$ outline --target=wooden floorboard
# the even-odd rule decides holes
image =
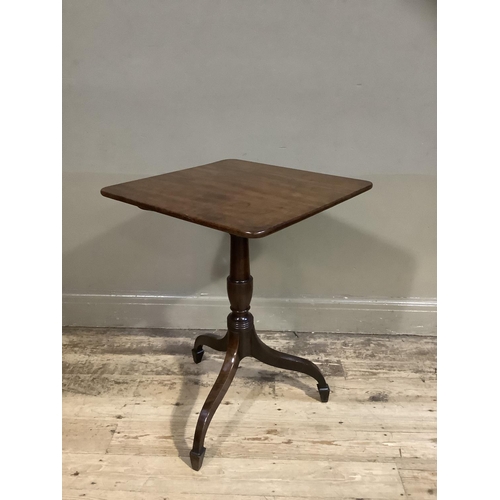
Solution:
[[[311,359],[320,366],[332,390],[329,403],[320,404],[314,380],[302,374],[282,371],[245,358],[208,431],[205,462],[199,473],[190,469],[188,457],[198,413],[216,377],[222,361],[222,354],[207,350],[203,362],[195,366],[191,357],[192,343],[199,331],[139,329],[65,328],[63,338],[63,488],[65,500],[172,500],[225,498],[239,500],[327,498],[351,500],[436,499],[436,338],[417,336],[366,336],[294,332],[262,333],[261,338],[274,348]]]

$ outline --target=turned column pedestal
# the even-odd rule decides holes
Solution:
[[[279,368],[297,371],[307,374],[316,379],[321,401],[327,403],[330,390],[319,368],[313,363],[305,359],[277,351],[267,346],[258,336],[255,330],[253,315],[249,312],[253,288],[253,279],[250,273],[248,239],[231,235],[230,273],[227,279],[227,289],[231,311],[227,319],[227,334],[220,339],[214,335],[200,335],[195,341],[192,351],[195,363],[201,362],[204,352],[204,346],[220,351],[227,352],[219,375],[204,404],[199,416],[195,432],[193,447],[190,453],[191,462],[193,469],[197,470],[201,469],[205,452],[204,441],[210,423],[233,379],[240,362],[244,357],[251,356],[266,364]]]

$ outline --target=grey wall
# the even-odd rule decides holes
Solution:
[[[428,0],[303,0],[157,1],[65,0],[63,4],[63,260],[64,324],[224,328],[226,312],[225,279],[228,269],[228,235],[102,198],[98,189],[109,184],[176,170],[231,157],[309,170],[368,179],[375,184],[370,192],[267,238],[251,241],[252,271],[255,281],[253,310],[261,329],[282,329],[406,333],[433,333],[435,329],[436,266],[436,4]]]

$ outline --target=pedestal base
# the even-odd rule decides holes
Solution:
[[[258,336],[254,328],[254,322],[253,315],[249,312],[253,288],[253,279],[250,273],[248,239],[231,235],[230,260],[230,274],[227,280],[227,288],[231,311],[227,319],[228,331],[224,337],[219,338],[212,334],[200,335],[195,341],[192,351],[193,358],[195,363],[201,362],[204,354],[203,346],[207,346],[219,351],[225,351],[226,355],[220,372],[204,404],[199,416],[195,432],[193,447],[190,456],[193,469],[197,471],[201,468],[205,451],[204,442],[206,433],[212,418],[226,393],[234,377],[240,361],[247,356],[251,356],[264,363],[278,368],[302,372],[316,379],[321,401],[327,403],[330,390],[319,368],[311,361],[295,356],[277,351],[266,345]]]

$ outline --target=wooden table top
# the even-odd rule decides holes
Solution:
[[[372,183],[368,181],[311,172],[240,160],[230,159],[196,167],[110,186],[100,190],[103,196],[212,228],[245,238],[257,238],[266,236],[367,191],[372,187]]]

